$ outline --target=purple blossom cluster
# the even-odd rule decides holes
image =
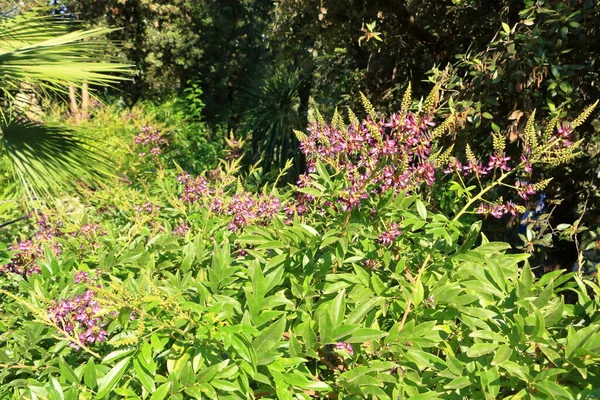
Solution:
[[[181,200],[187,203],[195,203],[209,196],[213,193],[208,186],[208,181],[204,177],[200,176],[192,178],[189,173],[186,172],[178,176],[177,180],[184,185],[184,189],[181,195]]]
[[[29,276],[41,273],[41,269],[36,262],[37,259],[43,256],[43,250],[39,243],[35,243],[30,240],[25,240],[11,245],[8,249],[16,252],[10,261],[10,262],[4,265],[0,265],[0,273],[13,273],[25,276]]]
[[[268,222],[278,213],[281,208],[280,200],[276,196],[264,195],[254,196],[246,193],[234,195],[231,199],[226,210],[226,214],[233,217],[228,227],[232,231],[237,231],[247,225],[254,223],[264,223]]]
[[[154,128],[151,126],[145,126],[140,129],[140,131],[134,140],[134,144],[138,145],[143,146],[144,150],[139,152],[138,154],[140,157],[144,157],[148,155],[152,155],[156,156],[162,154],[163,148],[168,145],[168,141],[159,130]]]
[[[37,263],[38,259],[43,257],[44,253],[44,246],[49,246],[52,251],[57,255],[62,251],[60,243],[56,242],[54,238],[62,236],[62,232],[58,224],[54,224],[46,214],[30,215],[30,217],[34,217],[38,229],[32,239],[16,242],[9,246],[9,250],[13,251],[14,255],[8,263],[4,265],[0,265],[0,273],[13,273],[25,276],[41,273],[41,269]]]
[[[135,206],[134,208],[136,212],[140,213],[151,214],[155,212],[159,212],[161,207],[150,202],[145,202],[143,203]]]
[[[91,247],[95,249],[99,248],[101,245],[97,238],[100,236],[106,236],[106,232],[96,223],[85,223],[76,231],[71,233],[72,236],[77,237],[84,238],[84,242],[81,243],[80,247],[83,248],[86,243]]]
[[[517,190],[518,195],[524,200],[528,200],[530,196],[535,195],[536,193],[535,187],[533,184],[526,182],[518,180],[515,183],[515,187]]]
[[[500,218],[509,213],[514,216],[517,214],[517,207],[513,202],[509,201],[505,204],[489,204],[481,203],[477,209],[476,209],[475,213],[480,214],[487,215],[491,215],[495,218]]]
[[[79,270],[81,271],[77,271],[74,278],[74,283],[91,283],[92,281],[87,271]]]
[[[359,123],[353,122],[347,129],[323,124],[313,123],[309,129],[310,135],[303,139],[300,146],[307,159],[308,173],[315,173],[317,160],[343,173],[348,185],[340,194],[337,202],[342,210],[349,210],[358,206],[370,195],[390,191],[395,193],[414,190],[423,185],[432,185],[435,180],[435,166],[428,158],[431,150],[431,136],[429,130],[434,124],[429,116],[418,118],[415,114],[401,112],[392,115],[388,118],[369,118]],[[300,178],[299,187],[310,186],[311,177],[307,174]],[[298,199],[301,205],[314,199],[303,193]],[[297,211],[295,208],[288,211]]]
[[[186,234],[190,229],[189,224],[188,226],[185,222],[181,222],[173,231],[173,234],[177,236],[185,236]]]
[[[402,230],[399,230],[399,226],[397,223],[393,223],[386,231],[379,235],[377,241],[381,244],[386,246],[391,244],[396,238],[402,234]]]
[[[48,310],[50,319],[67,335],[78,340],[81,344],[88,345],[101,342],[105,340],[108,333],[103,328],[106,324],[105,318],[98,316],[101,309],[97,300],[96,293],[88,288],[82,295],[77,295],[60,301],[56,301],[54,306]],[[81,348],[77,342],[71,342],[70,346],[76,349]],[[78,276],[81,282],[88,278],[88,275],[84,274]]]
[[[243,142],[237,140],[233,138],[229,139],[226,139],[226,143],[228,148],[227,150],[226,159],[229,160],[235,160],[241,158],[243,155]]]
[[[232,231],[237,231],[247,225],[255,223],[265,223],[271,220],[281,209],[281,201],[275,196],[262,194],[256,195],[244,192],[236,194],[230,197],[226,196],[224,192],[210,188],[207,180],[203,176],[196,177],[192,177],[187,173],[183,173],[176,179],[184,185],[181,200],[190,204],[200,203],[207,206],[212,212],[218,215],[227,215],[233,217],[228,227]]]
[[[346,342],[340,342],[336,343],[335,347],[337,350],[346,351],[352,356],[354,353],[353,348],[351,344]]]

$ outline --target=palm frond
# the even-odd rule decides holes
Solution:
[[[71,31],[76,24],[34,11],[30,11],[14,17],[0,19],[0,79],[3,83],[0,87],[6,96],[10,98],[13,92],[18,90],[23,81],[44,90],[50,90],[66,93],[69,86],[79,86],[84,82],[93,85],[110,85],[124,79],[124,75],[131,72],[131,66],[108,56],[106,51],[108,43],[103,37],[113,29],[103,28]]]
[[[110,176],[109,163],[79,136],[72,131],[33,122],[23,118],[12,117],[7,121],[0,120],[0,141],[3,146],[15,179],[19,181],[29,199],[43,198],[72,190],[79,182],[90,184]]]

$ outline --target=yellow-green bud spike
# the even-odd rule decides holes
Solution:
[[[574,129],[578,127],[583,124],[592,113],[597,106],[599,102],[598,100],[586,108],[571,124],[571,128]]]
[[[382,142],[382,137],[381,133],[378,128],[378,127],[373,124],[369,122],[367,123],[367,127],[371,135],[380,143]]]
[[[549,178],[544,180],[543,180],[534,184],[534,189],[537,191],[541,191],[545,189],[552,180],[554,178]]]
[[[426,113],[432,113],[435,109],[439,100],[439,91],[441,87],[441,82],[437,82],[439,83],[436,83],[431,91],[427,97],[423,105],[423,111]]]
[[[557,115],[547,124],[542,134],[542,141],[543,143],[547,143],[552,135],[556,126],[558,122],[559,116]]]
[[[466,148],[467,161],[475,162],[476,161],[476,157],[469,144],[467,142]]]
[[[412,103],[412,89],[411,82],[409,82],[406,90],[403,96],[401,106],[401,110],[406,112],[407,111],[408,111]]]
[[[375,110],[372,104],[362,92],[360,92],[361,100],[362,103],[365,111],[368,115],[374,118],[375,116]]]
[[[438,168],[447,164],[453,152],[454,147],[453,143],[450,147],[433,160],[434,164],[435,167]]]
[[[341,132],[345,132],[346,130],[345,122],[339,113],[337,107],[336,107],[333,118],[332,119],[332,124],[337,130]]]
[[[326,121],[318,110],[315,110],[315,114],[316,122],[317,122],[319,126],[323,127],[327,125]]]
[[[304,133],[298,130],[293,130],[293,131],[297,138],[300,142],[304,142],[307,138],[307,135]]]
[[[535,125],[535,119],[536,109],[531,114],[526,124],[523,138],[526,145],[528,145],[534,151],[537,146],[537,139]]]
[[[501,154],[504,152],[505,148],[505,137],[501,134],[493,134],[493,147],[495,151],[497,154]]]
[[[454,115],[451,115],[441,124],[434,129],[431,134],[431,138],[434,139],[442,136],[447,132],[454,121]]]
[[[350,123],[356,127],[360,126],[360,122],[359,120],[354,113],[349,107],[348,109],[348,114],[350,122]]]

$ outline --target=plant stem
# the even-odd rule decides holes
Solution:
[[[467,203],[453,219],[453,222],[457,221],[470,207],[474,202],[480,200],[484,194],[499,184],[519,168],[516,168],[503,174],[495,181],[487,187],[482,190],[479,194],[469,200]]]

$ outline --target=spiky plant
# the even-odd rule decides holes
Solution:
[[[294,129],[300,129],[301,119],[299,113],[298,79],[295,73],[279,71],[267,78],[261,87],[248,92],[249,99],[254,106],[251,110],[251,122],[247,127],[252,139],[252,158],[254,162],[262,160],[261,165],[265,172],[284,167],[289,159],[295,159],[297,166],[301,163],[298,147],[299,143],[293,133]]]
[[[68,94],[70,87],[80,87],[86,83],[92,86],[105,86],[118,82],[131,67],[106,55],[107,43],[105,36],[111,29],[100,28],[83,30],[76,22],[49,14],[46,9],[34,9],[29,11],[0,14],[0,149],[14,178],[27,195],[28,199],[48,197],[68,190],[78,181],[91,181],[107,172],[102,155],[70,130],[47,126],[31,119],[29,99],[36,99],[50,93]]]

